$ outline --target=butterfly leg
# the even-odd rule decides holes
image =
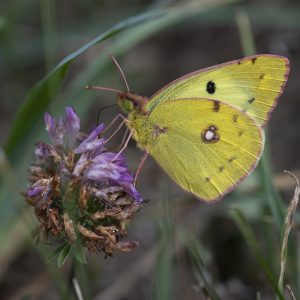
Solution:
[[[102,133],[105,133],[116,121],[120,118],[122,119],[122,123],[126,122],[127,118],[126,120],[126,117],[121,114],[117,114],[116,116],[105,129],[104,129]]]
[[[124,145],[112,160],[111,162],[115,161],[126,148],[129,142],[131,137],[132,137],[133,133],[133,131],[131,130],[124,144]]]
[[[108,125],[103,132],[105,132],[113,123],[114,122],[118,119],[117,118],[121,117],[123,119],[121,123],[120,123],[118,127],[112,134],[105,142],[106,143],[113,138],[113,137],[122,127],[127,121],[127,119],[122,115],[120,114],[116,116],[112,122]],[[123,141],[122,142],[123,144]]]
[[[121,122],[117,128],[112,134],[105,142],[106,143],[110,140],[111,140],[114,135],[119,131],[126,121],[128,119],[124,118],[122,122]]]
[[[118,150],[120,150],[122,146],[125,142],[127,135],[130,130],[128,127],[127,127],[124,134],[121,142],[118,148]]]
[[[134,179],[134,186],[136,186],[136,184],[137,178],[139,174],[142,167],[146,160],[149,155],[149,152],[145,151],[145,152],[140,162],[135,174]]]

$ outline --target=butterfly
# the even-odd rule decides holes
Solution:
[[[218,200],[231,191],[245,178],[251,173],[256,166],[263,152],[265,138],[264,129],[286,85],[289,72],[289,62],[287,58],[281,56],[265,54],[252,56],[192,72],[168,84],[149,98],[140,96],[130,92],[118,92],[117,101],[121,108],[128,114],[125,120],[131,135],[140,148],[153,157],[163,169],[180,187],[206,202],[212,202]]]

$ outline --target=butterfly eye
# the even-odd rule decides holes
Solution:
[[[215,82],[211,81],[210,80],[207,84],[206,89],[209,94],[214,94],[216,90],[216,86]]]
[[[137,108],[138,106],[138,104],[136,102],[130,101],[134,108]]]

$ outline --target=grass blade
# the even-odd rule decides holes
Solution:
[[[158,222],[158,233],[159,237],[158,244],[158,250],[156,260],[155,274],[154,287],[154,300],[162,300],[171,299],[171,290],[173,278],[173,272],[174,264],[173,266],[174,246],[174,224],[172,224],[172,220],[170,214],[170,208],[166,199],[168,199],[168,184],[165,192],[167,196],[163,198],[163,211],[164,209],[163,219]]]
[[[267,277],[270,283],[280,300],[284,300],[283,296],[281,292],[278,288],[276,281],[271,270],[258,245],[254,234],[250,226],[244,216],[239,210],[235,209],[231,212],[233,212],[232,216],[235,222],[251,250],[254,254]]]
[[[287,214],[285,218],[285,220],[283,228],[283,235],[281,249],[281,257],[280,259],[281,263],[281,267],[279,279],[278,284],[278,288],[282,293],[283,291],[283,282],[285,271],[287,256],[288,244],[288,240],[290,232],[292,225],[293,217],[296,211],[299,199],[300,192],[300,188],[298,179],[291,173],[287,171],[284,171],[289,174],[293,177],[296,182],[296,186],[295,190],[294,195],[288,207]]]
[[[210,274],[206,269],[205,263],[205,259],[203,257],[203,247],[196,236],[195,236],[188,230],[182,228],[179,236],[183,239],[183,243],[186,247],[190,258],[192,267],[194,267],[195,271],[198,276],[197,277],[201,280],[206,291],[212,300],[219,300],[221,299],[218,294],[217,291],[211,283],[206,274]]]
[[[266,199],[269,206],[279,233],[283,227],[284,215],[283,203],[281,198],[273,184],[272,177],[272,173],[269,160],[268,145],[265,145],[265,150],[260,162],[258,166],[260,173],[261,180],[264,193]]]
[[[51,71],[38,83],[32,89],[21,106],[16,115],[15,120],[5,145],[5,151],[11,160],[14,151],[26,136],[29,131],[33,128],[35,123],[59,89],[62,83],[69,66],[72,61],[84,52],[93,46],[122,32],[130,28],[147,21],[162,16],[166,11],[154,11],[136,16],[119,23],[102,34],[101,34],[77,50],[66,57]],[[49,82],[51,82],[51,91],[49,91]]]

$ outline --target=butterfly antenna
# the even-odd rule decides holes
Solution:
[[[97,127],[100,123],[101,112],[105,110],[106,109],[116,106],[118,105],[116,104],[111,104],[113,105],[108,105],[103,107],[98,110],[97,119]]]
[[[122,94],[123,92],[119,90],[113,88],[98,86],[97,86],[88,85],[84,87],[87,89],[92,90],[104,90],[113,92],[117,93],[121,93]]]
[[[127,81],[125,77],[124,73],[121,68],[115,57],[114,57],[112,53],[110,53],[111,58],[113,62],[116,66],[120,72],[121,75],[124,81],[128,92],[130,92],[130,89]]]

